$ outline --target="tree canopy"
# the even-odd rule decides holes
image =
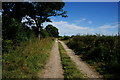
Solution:
[[[51,21],[49,17],[54,16],[58,16],[67,17],[66,13],[67,12],[63,10],[63,8],[65,4],[64,2],[30,2],[32,3],[26,2],[19,2],[21,3],[13,2],[5,2],[2,7],[3,9],[3,16],[10,16],[20,21],[21,21],[22,17],[25,17],[23,16],[28,15],[35,20],[38,20],[35,22],[41,23],[46,22],[44,21],[49,22]]]
[[[52,25],[47,25],[45,29],[46,29],[46,30],[49,34],[49,36],[56,37],[60,36],[59,35],[58,29]]]
[[[31,23],[30,19],[29,21],[25,23],[33,24],[36,24],[37,29],[35,30],[37,30],[36,33],[37,31],[39,37],[40,33],[40,30],[42,30],[42,23],[47,22],[52,22],[50,18],[52,16],[58,16],[67,17],[66,12],[67,14],[67,12],[63,10],[63,8],[65,4],[64,2],[4,2],[2,5],[3,18],[5,17],[9,17],[10,19],[10,17],[15,19],[20,22],[21,22],[22,18],[26,16],[27,15],[32,19],[36,21],[34,22],[35,21],[31,21],[35,23]],[[3,23],[4,25],[4,22]]]

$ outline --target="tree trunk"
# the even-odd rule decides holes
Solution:
[[[42,20],[42,16],[41,15],[39,19],[37,18],[36,22],[38,29],[38,39],[40,40],[41,39],[40,36],[40,32],[42,24],[42,23],[37,20]]]
[[[40,27],[38,27],[38,38],[40,41]]]

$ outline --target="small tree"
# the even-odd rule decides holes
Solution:
[[[46,29],[46,30],[49,34],[49,36],[56,37],[60,36],[59,35],[58,29],[55,27],[51,25],[47,25],[45,29]]]

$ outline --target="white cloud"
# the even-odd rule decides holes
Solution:
[[[24,23],[26,26],[31,28],[33,26],[37,26],[35,20],[30,17],[31,16],[26,15],[26,16],[22,18],[21,23]],[[28,23],[31,22],[33,24]]]
[[[76,30],[74,29],[79,30],[83,30],[84,28],[84,30],[89,28],[88,27],[84,27],[78,26],[74,24],[68,24],[70,23],[63,21],[59,21],[61,22],[53,22],[54,26],[55,25],[63,26],[70,29],[72,29]]]
[[[113,28],[117,28],[119,26],[117,25],[105,25],[98,27],[102,29],[103,28],[104,29],[108,29],[109,27],[109,29]]]
[[[108,35],[117,34],[118,30],[114,27],[118,27],[115,25],[111,26],[113,25],[105,26],[106,25],[96,27],[96,28],[87,27],[81,26],[76,25],[75,23],[73,24],[69,23],[65,21],[57,21],[59,22],[53,21],[52,23],[48,22],[50,23],[45,23],[42,25],[47,26],[49,24],[50,24],[58,28],[60,33],[60,35],[63,35],[61,36],[65,35],[69,35],[84,34],[94,34],[98,33],[99,34],[103,34]],[[108,28],[112,28],[112,30],[108,30]]]
[[[2,15],[2,12],[0,12],[0,15]]]
[[[92,21],[88,21],[89,25],[90,24],[94,23]]]
[[[59,29],[60,35],[75,35],[79,33],[81,34],[92,33],[93,29],[91,29],[88,27],[78,26],[74,24],[71,24],[65,21],[61,21],[57,22],[53,21],[52,23],[48,22],[50,23],[44,23],[43,25],[45,26],[49,24],[51,24]]]
[[[115,25],[109,24],[105,25],[99,26],[95,29],[98,33],[102,34],[107,35],[116,35],[118,32],[118,24],[113,24]]]
[[[86,19],[87,18],[83,18],[79,20],[75,20],[75,22],[80,23],[80,22],[84,22]]]
[[[75,20],[76,23],[84,23],[82,22],[86,23],[91,24],[94,22],[90,20],[85,19],[87,18],[83,18],[79,20]]]

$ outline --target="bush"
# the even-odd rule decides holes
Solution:
[[[105,36],[95,35],[97,36],[93,35],[85,35],[81,36],[77,35],[78,36],[73,36],[72,39],[71,38],[67,44],[68,46],[69,47],[75,51],[77,55],[80,55],[82,59],[87,61],[88,62],[92,64],[95,63],[99,66],[98,67],[99,69],[100,67],[102,71],[102,72],[106,73],[105,72],[108,74],[111,74],[112,73],[116,75],[112,75],[112,77],[118,75],[118,72],[113,70],[112,71],[113,67],[118,69],[118,67],[120,64],[120,60],[119,47],[118,36]],[[101,68],[101,66],[105,66],[103,67]],[[108,65],[109,63],[109,67]]]
[[[6,52],[13,50],[14,45],[13,47],[13,41],[11,40],[4,40],[3,39],[2,44],[5,44],[1,47],[3,48],[2,51],[3,53]]]
[[[31,31],[28,27],[23,26],[23,25],[13,18],[8,17],[4,17],[3,20],[2,37],[3,35],[2,39],[3,38],[2,44],[3,46],[3,54],[5,51],[9,51],[9,50],[14,48],[20,44],[20,43],[24,41],[28,41],[32,36],[33,39],[34,36],[33,31],[32,33],[32,29]]]
[[[42,38],[49,37],[49,34],[45,29],[41,29],[40,33],[41,37]]]

